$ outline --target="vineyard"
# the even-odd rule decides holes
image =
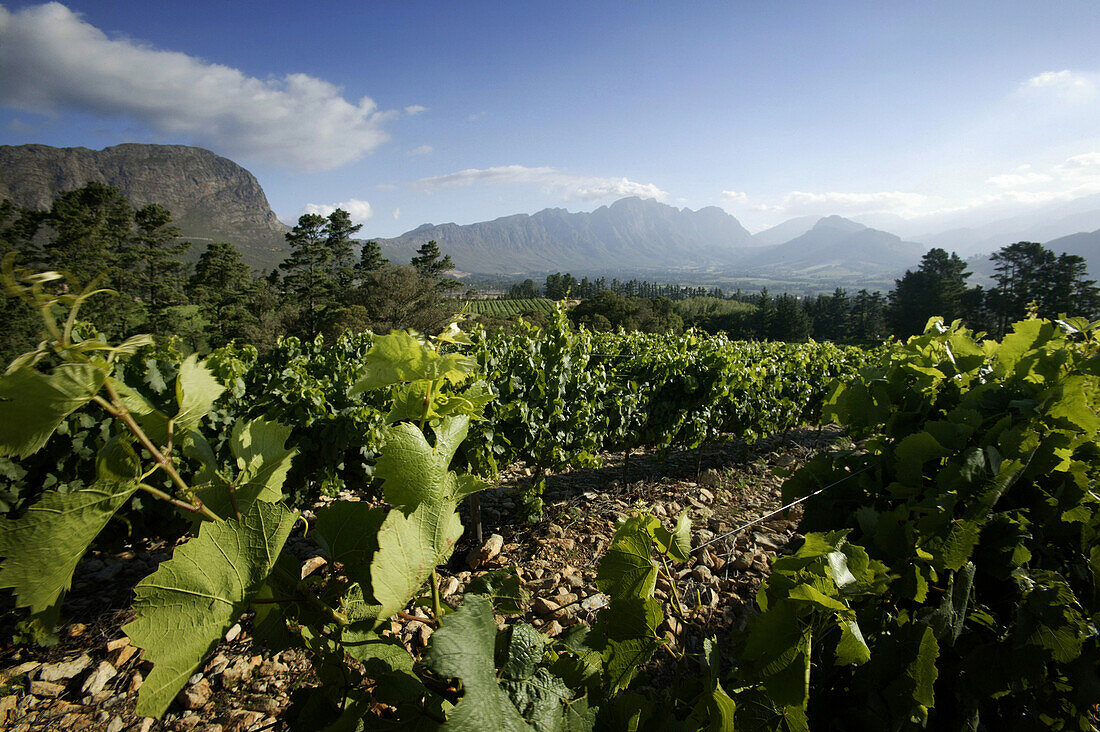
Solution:
[[[329,344],[287,338],[261,357],[251,346],[226,346],[202,360],[140,336],[112,346],[78,316],[92,290],[52,294],[55,276],[7,272],[8,286],[42,312],[49,337],[0,376],[0,476],[6,517],[0,527],[0,585],[13,596],[11,651],[56,641],[84,555],[121,532],[172,538],[136,585],[122,634],[142,657],[134,718],[160,719],[199,698],[220,644],[247,629],[271,658],[306,658],[289,707],[271,723],[294,729],[584,730],[589,729],[1095,729],[1100,698],[1100,522],[1095,478],[1100,459],[1100,323],[1025,319],[999,343],[935,320],[923,336],[874,350],[831,345],[742,342],[690,332],[679,337],[573,329],[559,308],[542,330],[526,325],[492,337],[451,326],[432,339],[410,332],[347,334]],[[714,542],[733,536],[693,527],[689,505],[722,500],[692,481],[678,513],[625,503],[610,538],[593,546],[597,594],[531,597],[543,580],[517,567],[483,568],[503,547],[476,534],[494,530],[504,499],[528,526],[546,526],[547,477],[598,466],[614,454],[628,476],[631,455],[701,457],[716,445],[748,446],[827,421],[845,426],[850,436],[789,473],[781,497],[804,511],[770,561],[745,622],[715,626],[691,580],[711,574]],[[53,666],[16,665],[2,682],[9,716],[37,691],[70,692],[42,675]],[[492,482],[520,470],[515,492],[501,499]],[[472,545],[471,573],[463,570],[457,546]]]
[[[549,314],[553,312],[556,305],[555,301],[542,298],[530,298],[526,299],[499,299],[471,300],[466,303],[467,313],[509,317],[516,317],[528,313],[536,313]]]

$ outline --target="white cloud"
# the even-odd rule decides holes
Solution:
[[[749,205],[747,193],[743,192],[727,190],[723,190],[721,195],[724,200],[730,203],[741,205]]]
[[[1009,173],[991,177],[986,182],[1001,188],[1013,188],[1021,186],[1047,183],[1053,180],[1052,176],[1043,173],[1027,172],[1019,172],[1015,173]]]
[[[232,68],[177,52],[159,50],[132,40],[112,39],[61,4],[51,3],[11,12],[0,6],[0,103],[27,111],[46,113],[73,111],[113,118],[132,118],[164,136],[191,142],[229,155],[302,170],[326,170],[357,160],[389,138],[381,125],[394,114],[381,111],[368,96],[353,102],[345,99],[336,85],[299,72],[274,79],[257,79]]]
[[[785,195],[780,206],[782,210],[793,213],[815,213],[826,210],[833,213],[859,214],[887,212],[903,215],[915,215],[927,211],[933,201],[929,197],[918,193],[895,191],[872,192],[868,193],[834,192],[815,193],[811,192],[794,191]]]
[[[473,113],[467,116],[467,121],[477,121],[485,116],[485,112],[481,112]]]
[[[424,112],[428,110],[428,108],[422,105],[411,105],[404,108],[407,115],[413,116]]]
[[[1053,97],[1064,101],[1075,102],[1088,101],[1096,96],[1098,85],[1098,76],[1094,74],[1074,71],[1068,70],[1043,72],[1024,81],[1019,89],[1026,95],[1040,95],[1044,97]]]
[[[518,165],[510,165],[480,169],[472,168],[445,175],[418,180],[413,186],[429,193],[443,189],[471,185],[475,183],[496,184],[531,184],[540,186],[544,192],[569,200],[578,199],[592,201],[610,197],[635,196],[663,201],[670,195],[652,183],[643,184],[623,178],[581,176],[567,174],[550,167],[529,167]]]
[[[398,188],[398,186],[394,184],[389,184],[379,183],[381,184],[376,184],[375,188],[379,190],[394,190]]]
[[[400,219],[401,215],[401,209],[399,208],[395,208],[392,213],[394,220],[396,220]]]
[[[419,156],[428,155],[434,152],[434,148],[430,145],[425,144],[408,151],[407,155],[412,156]]]
[[[309,203],[304,208],[305,213],[319,214],[326,217],[337,209],[342,209],[348,212],[353,222],[361,224],[373,217],[373,210],[369,202],[353,198],[336,204],[317,204]]]

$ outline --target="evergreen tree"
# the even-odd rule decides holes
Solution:
[[[363,278],[367,273],[377,271],[389,263],[389,260],[383,257],[378,241],[370,240],[363,244],[360,254],[360,258],[355,267],[356,274],[359,278]]]
[[[170,211],[159,204],[151,204],[136,211],[134,216],[136,230],[119,254],[119,290],[139,297],[144,305],[154,332],[161,333],[165,332],[167,308],[184,303],[184,264],[180,259],[191,246],[191,242],[180,239],[179,228],[173,225]]]
[[[187,285],[187,291],[192,301],[199,306],[212,332],[211,345],[220,346],[234,338],[243,337],[258,321],[256,315],[249,306],[249,295],[254,286],[250,268],[243,261],[239,252],[230,243],[216,242],[211,244],[201,256]]]
[[[337,209],[328,215],[325,230],[326,239],[325,243],[330,253],[333,284],[337,294],[345,293],[353,286],[356,272],[356,264],[354,256],[354,244],[351,237],[362,228],[362,224],[353,224],[349,213],[341,209]]]
[[[320,332],[324,317],[332,315],[339,301],[346,301],[354,284],[355,268],[352,234],[356,233],[362,226],[352,224],[349,214],[338,208],[326,218],[318,214],[305,214],[300,217],[297,225],[285,236],[292,249],[291,255],[279,266],[284,273],[282,285],[285,292],[294,299],[300,308],[297,333],[310,338]]]
[[[296,300],[302,309],[299,332],[308,338],[318,332],[322,312],[331,301],[333,281],[330,275],[331,253],[326,245],[325,218],[318,214],[303,214],[294,228],[286,234],[286,239],[291,248],[291,255],[280,264],[280,270],[284,271],[283,283],[284,291]]]
[[[421,275],[435,279],[453,269],[454,265],[449,255],[442,256],[437,243],[432,239],[417,249],[417,256],[412,258],[411,264]]]
[[[861,289],[853,299],[852,314],[852,337],[856,342],[865,343],[871,343],[885,339],[889,333],[886,324],[886,298],[879,292],[870,293],[865,289]]]
[[[795,296],[785,293],[774,300],[774,310],[770,319],[767,337],[771,340],[791,342],[803,342],[810,336],[811,322],[801,303]]]
[[[915,271],[907,270],[901,279],[895,281],[895,289],[890,293],[887,315],[892,332],[900,337],[905,337],[923,332],[924,327],[930,317],[939,316],[949,323],[964,316],[964,305],[967,291],[966,280],[970,275],[966,270],[967,264],[954,253],[948,255],[944,249],[933,248],[923,256],[919,268]]]
[[[995,264],[995,287],[987,293],[986,303],[992,317],[992,325],[997,335],[1004,335],[1011,323],[1024,317],[1031,303],[1036,303],[1040,317],[1057,317],[1061,315],[1094,315],[1100,307],[1100,299],[1095,281],[1087,279],[1087,269],[1084,261],[1080,256],[1064,254],[1058,256],[1037,242],[1017,242],[1001,249],[989,257]]]
[[[512,285],[506,297],[509,299],[531,299],[539,297],[534,281],[530,279],[526,279],[521,283],[517,283]]]

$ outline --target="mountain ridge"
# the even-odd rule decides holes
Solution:
[[[276,218],[256,177],[238,164],[201,147],[125,143],[98,150],[83,147],[61,148],[35,144],[0,147],[0,199],[8,198],[20,206],[44,209],[62,192],[78,188],[89,182],[101,182],[117,188],[137,207],[157,202],[169,209],[184,238],[194,241],[192,259],[211,241],[228,241],[237,246],[246,262],[257,269],[271,269],[289,253],[284,236],[289,229]]]
[[[384,249],[399,257],[411,253],[428,240],[434,240],[451,256],[460,270],[491,274],[515,274],[530,272],[618,270],[628,265],[638,269],[673,270],[689,267],[727,265],[737,259],[737,250],[751,245],[751,235],[734,217],[714,206],[695,211],[675,208],[650,199],[624,198],[590,212],[570,212],[563,208],[545,208],[533,214],[517,214],[465,225],[454,224],[422,225],[397,237],[377,240]]]

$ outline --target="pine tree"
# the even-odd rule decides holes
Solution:
[[[318,214],[305,214],[300,217],[296,226],[286,234],[286,239],[291,248],[291,255],[281,263],[279,268],[284,272],[283,283],[284,291],[296,300],[302,309],[298,331],[304,336],[311,337],[318,332],[322,312],[331,300],[333,285],[330,269],[332,261],[331,252],[326,243],[326,219]]]
[[[216,242],[209,245],[201,256],[187,285],[187,291],[192,301],[199,306],[213,332],[212,345],[221,345],[244,334],[248,328],[257,322],[256,315],[248,305],[253,282],[250,268],[243,261],[239,252],[230,243]]]
[[[389,260],[383,257],[379,244],[373,240],[369,240],[363,244],[358,262],[356,263],[355,268],[357,277],[362,278],[368,273],[379,270],[390,262]]]
[[[351,237],[362,228],[362,224],[352,224],[349,212],[337,208],[327,218],[325,229],[325,244],[330,253],[333,284],[338,294],[347,292],[353,285],[356,272],[356,264],[354,256],[354,244]]]
[[[179,228],[173,225],[171,211],[158,204],[150,204],[135,212],[136,231],[124,246],[119,258],[119,284],[121,291],[138,296],[144,304],[154,332],[163,332],[165,327],[165,312],[167,308],[184,303],[184,264],[180,259],[191,246],[191,242],[181,239]]]
[[[432,239],[418,249],[417,256],[412,258],[411,264],[421,275],[432,278],[437,278],[448,271],[455,268],[449,255],[442,256],[437,243]]]

